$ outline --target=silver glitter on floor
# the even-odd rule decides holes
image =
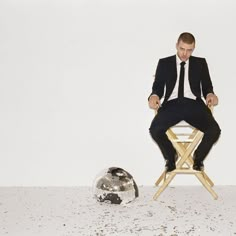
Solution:
[[[222,235],[227,236],[236,235],[236,186],[219,186],[213,187],[219,196],[218,200],[213,200],[212,196],[201,186],[182,186],[168,187],[156,201],[152,201],[152,197],[156,191],[156,187],[145,187],[139,186],[140,196],[134,201],[126,205],[117,205],[105,203],[98,203],[93,197],[93,193],[91,187],[50,187],[46,188],[32,187],[4,187],[0,188],[0,236],[19,236],[106,236],[115,235],[127,236],[131,235],[156,236],[189,236]]]

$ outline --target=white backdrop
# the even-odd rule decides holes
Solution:
[[[138,185],[152,185],[163,170],[164,162],[159,150],[152,140],[148,131],[154,112],[148,108],[147,99],[150,92],[158,59],[175,53],[175,45],[178,35],[184,31],[190,31],[195,35],[197,42],[194,55],[206,57],[216,93],[219,97],[221,103],[214,109],[214,114],[222,129],[221,137],[210,153],[205,163],[207,172],[216,184],[231,185],[236,184],[234,137],[235,127],[234,101],[236,37],[235,24],[235,0],[216,1],[212,0],[180,0],[176,1],[150,0],[93,0],[35,0],[0,0],[0,182],[0,186],[68,186],[91,185],[96,175],[106,167],[117,166],[123,168],[132,174]],[[198,184],[198,180],[190,176],[177,176],[172,184]]]

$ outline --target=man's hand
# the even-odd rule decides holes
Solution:
[[[218,98],[215,94],[211,93],[209,93],[206,98],[206,104],[209,106],[214,106],[218,104]]]
[[[149,106],[151,109],[158,110],[161,105],[160,101],[159,96],[155,95],[153,95],[150,97],[148,103],[149,101]]]

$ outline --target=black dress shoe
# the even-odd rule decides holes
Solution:
[[[203,171],[204,170],[204,166],[203,161],[194,160],[193,169],[197,171]]]
[[[166,160],[166,166],[165,164],[166,172],[170,172],[176,169],[176,166],[174,161]]]

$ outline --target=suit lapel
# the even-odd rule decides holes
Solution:
[[[173,68],[170,70],[174,73],[173,74],[172,84],[171,93],[174,88],[177,80],[177,68],[176,59],[176,55],[174,55],[171,59],[171,67],[169,68]]]
[[[189,62],[189,72],[188,70],[189,75],[188,73],[189,81],[189,82],[191,86],[191,82],[193,79],[194,75],[193,70],[194,72],[194,64],[192,60],[192,58],[190,55]]]
[[[197,91],[193,89],[197,87],[196,86],[197,81],[198,81],[196,76],[197,66],[193,57],[190,57],[189,60],[189,82],[190,88],[193,94],[197,97],[201,96],[200,91],[199,92],[195,92]]]
[[[169,57],[166,65],[167,66],[166,77],[166,89],[165,98],[163,103],[167,102],[167,101],[171,94],[175,86],[177,79],[177,68],[176,59],[176,55],[172,55],[174,56]]]
[[[176,56],[174,56],[172,60],[172,65],[174,73],[175,82],[176,82],[177,76],[177,69]]]
[[[177,72],[176,59],[176,55],[175,55],[171,57],[170,56],[168,63],[168,67],[167,67],[168,69],[166,85],[166,90],[165,101],[167,101],[171,94],[175,86],[177,79]]]

